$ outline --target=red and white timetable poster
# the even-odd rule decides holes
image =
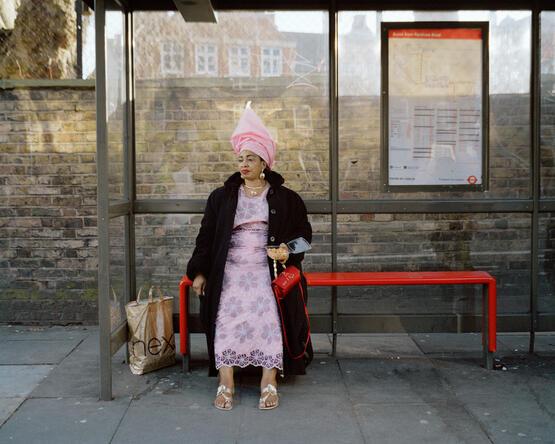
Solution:
[[[483,136],[482,127],[482,28],[410,29],[388,29],[388,174],[390,186],[411,185],[482,185]]]

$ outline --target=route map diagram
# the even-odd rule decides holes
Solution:
[[[453,29],[417,29],[389,30],[388,122],[389,142],[389,185],[480,185],[482,181],[482,44],[480,29]]]

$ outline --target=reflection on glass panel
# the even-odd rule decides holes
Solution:
[[[541,159],[541,187],[543,196],[555,197],[555,12],[551,11],[547,12],[542,12],[540,17],[541,29],[541,65],[540,69],[541,81],[541,122],[540,137]]]
[[[288,186],[301,194],[303,198],[328,198],[328,183],[329,141],[328,118],[328,44],[327,12],[232,12],[218,13],[218,24],[186,23],[178,13],[136,13],[134,17],[134,48],[136,84],[136,146],[137,198],[204,198],[236,171],[236,163],[229,139],[247,101],[252,100],[252,106],[276,139],[278,148],[274,169],[283,175]]]
[[[312,249],[305,254],[305,258],[303,262],[303,272],[330,272],[332,268],[331,247],[331,216],[327,215],[309,215],[309,220],[313,229]],[[311,314],[329,314],[331,311],[331,289],[326,287],[308,287],[308,309]]]
[[[540,214],[539,235],[539,279],[538,302],[538,313],[555,313],[555,213]]]
[[[110,319],[111,331],[115,330],[125,318],[125,312],[126,296],[125,291],[126,287],[125,282],[125,257],[124,216],[110,219],[109,227],[110,247],[110,299],[109,303],[110,311]]]
[[[530,215],[510,213],[489,214],[381,214],[339,215],[338,220],[338,259],[339,271],[412,271],[475,270],[488,271],[498,280],[498,314],[527,314],[529,307],[530,242]],[[397,287],[353,288],[345,289],[339,300],[340,311],[351,313],[411,314],[466,313],[481,313],[481,288],[468,286],[419,286],[415,287]]]
[[[305,254],[305,258],[303,262],[304,271],[310,272],[331,271],[331,215],[325,215],[313,214],[308,216],[312,227],[313,235],[311,244],[312,248]]]
[[[151,285],[160,286],[165,294],[174,297],[174,311],[178,313],[178,287],[180,279],[185,273],[187,264],[193,251],[202,216],[198,214],[192,215],[170,215],[136,215],[136,264],[137,290],[141,285],[148,289]],[[312,250],[307,254],[303,263],[305,271],[331,271],[331,218],[327,215],[310,215],[309,219],[313,228],[313,235]],[[311,289],[309,295],[311,313],[329,313],[329,289]],[[198,313],[198,299],[191,292],[191,312]]]
[[[459,11],[440,13],[404,11],[386,11],[381,14],[375,11],[341,11],[339,15],[339,163],[340,199],[421,198],[496,198],[505,197],[520,198],[529,197],[530,131],[529,107],[530,55],[530,42],[531,22],[530,13],[526,11]],[[381,161],[380,134],[380,44],[380,23],[384,22],[407,21],[487,21],[490,27],[489,64],[490,111],[489,120],[489,190],[485,192],[437,192],[385,193],[381,191],[380,169]]]
[[[124,195],[124,153],[125,105],[125,70],[124,47],[124,15],[118,11],[106,11],[106,84],[108,149],[109,167],[109,193],[110,199],[121,199]]]
[[[178,313],[179,283],[180,279],[185,273],[187,263],[193,251],[202,215],[167,215],[162,214],[158,215],[139,215],[135,216],[136,272],[137,292],[142,285],[145,291],[153,285],[160,287],[165,295],[174,297],[174,312]],[[198,313],[198,301],[197,297],[191,297],[191,309],[192,313]]]

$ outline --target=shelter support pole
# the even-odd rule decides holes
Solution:
[[[135,136],[135,103],[133,51],[133,14],[129,11],[125,13],[125,37],[124,41],[125,53],[125,93],[126,121],[124,138],[125,142],[124,147],[124,158],[125,162],[124,175],[124,196],[127,202],[130,202],[129,212],[125,219],[125,254],[126,276],[126,303],[135,298],[136,292],[135,227],[134,205],[136,197],[136,180],[135,155],[136,151]],[[126,349],[126,358],[129,359],[129,353]]]
[[[105,35],[106,6],[104,0],[95,0],[95,33],[96,55],[96,108],[97,194],[98,259],[98,306],[100,354],[100,399],[106,401],[112,399],[111,345],[111,331],[109,305],[110,290],[109,249],[109,209],[107,123],[106,100],[106,58]]]
[[[338,175],[338,141],[339,139],[338,128],[338,17],[337,6],[335,0],[333,0],[328,11],[328,18],[329,28],[328,30],[329,40],[329,124],[330,168],[329,169],[331,202],[331,264],[332,271],[337,271],[337,208],[339,196],[338,191],[339,186]],[[335,356],[337,339],[337,321],[338,317],[337,302],[337,287],[332,287],[332,356]]]
[[[531,263],[530,308],[530,320],[529,353],[534,353],[535,339],[535,333],[538,325],[538,312],[537,308],[538,302],[539,258],[539,238],[538,234],[539,228],[540,172],[540,140],[541,106],[540,96],[541,92],[540,83],[540,53],[541,49],[540,24],[540,9],[536,6],[532,11],[531,50],[531,110],[530,114],[531,128],[531,157],[532,161],[531,168],[531,184],[533,203],[531,226]]]

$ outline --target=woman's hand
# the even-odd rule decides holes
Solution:
[[[272,259],[280,262],[283,264],[288,260],[289,254],[289,250],[286,244],[282,243],[278,246],[280,247],[273,248],[269,248],[268,251],[268,256]]]
[[[279,261],[284,265],[287,260],[288,260],[289,256],[289,249],[285,243],[281,243],[278,249],[278,258],[277,260]]]
[[[204,295],[204,292],[206,283],[206,279],[202,274],[198,274],[195,278],[193,282],[192,287],[195,292],[197,296]]]

